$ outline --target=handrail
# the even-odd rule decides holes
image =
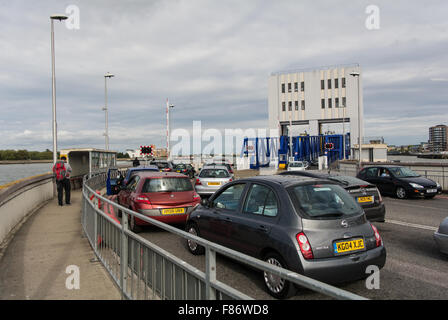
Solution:
[[[127,248],[130,240],[141,248],[149,249],[154,252],[162,256],[171,263],[185,270],[199,279],[205,284],[206,292],[205,294],[207,299],[216,299],[219,295],[223,293],[227,296],[236,299],[251,299],[250,297],[216,280],[216,269],[215,265],[216,253],[223,255],[232,259],[266,272],[272,273],[301,286],[309,289],[337,299],[350,300],[366,300],[366,298],[299,274],[276,266],[212,242],[148,217],[124,207],[96,193],[94,189],[88,185],[94,179],[104,181],[103,173],[83,182],[83,198],[103,220],[113,225],[113,227],[121,229],[120,250],[124,255],[128,255]],[[206,268],[205,274],[169,253],[129,230],[127,225],[128,215],[136,217],[171,233],[196,242],[205,248]],[[121,210],[123,223],[120,225],[107,216],[102,210],[95,208],[93,202],[89,199],[89,195],[94,198],[117,209]],[[126,271],[121,270],[121,278],[120,282],[116,281],[123,293],[123,297],[133,298],[126,289],[127,285]],[[120,269],[124,268],[123,262],[127,260],[129,261],[129,257],[121,258],[122,263]],[[91,243],[97,254],[98,248],[92,240]],[[83,205],[83,216],[87,206]],[[85,232],[89,226],[85,225],[83,220]],[[93,235],[99,235],[96,230]],[[96,214],[94,221],[98,221]],[[94,229],[98,229],[97,222]],[[147,269],[145,273],[150,273]]]

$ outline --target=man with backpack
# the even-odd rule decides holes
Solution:
[[[60,206],[63,206],[63,190],[65,190],[65,201],[68,206],[70,203],[70,188],[71,190],[70,181],[70,175],[72,170],[70,166],[67,162],[67,158],[62,155],[61,160],[57,161],[53,168],[53,172],[55,176],[56,180],[58,196],[58,202]]]

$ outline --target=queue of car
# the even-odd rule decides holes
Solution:
[[[402,193],[395,191],[399,187],[405,189],[406,195],[420,195],[429,198],[442,191],[440,186],[398,166],[388,167],[382,166],[366,168],[359,173],[358,178],[353,177],[312,172],[303,170],[285,171],[277,175],[256,177],[235,180],[232,169],[224,163],[205,164],[198,174],[192,176],[186,165],[175,165],[160,161],[147,168],[131,168],[117,198],[119,204],[147,216],[166,223],[184,224],[187,232],[263,260],[274,265],[332,284],[366,278],[366,266],[375,265],[380,269],[385,265],[386,251],[379,232],[371,222],[385,222],[385,208],[381,194],[393,189],[396,196],[402,198]],[[267,291],[276,298],[284,298],[292,295],[297,288],[286,280],[265,272],[263,279]],[[433,236],[441,249],[448,253],[448,217]],[[131,216],[130,229],[138,233],[147,222]],[[204,248],[189,239],[187,245],[189,251],[196,255],[204,253]],[[387,186],[379,182],[382,177],[395,187]],[[386,168],[390,178],[382,176]]]

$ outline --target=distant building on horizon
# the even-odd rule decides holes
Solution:
[[[429,149],[431,152],[435,152],[448,151],[448,126],[444,125],[435,125],[437,126],[430,127],[429,130]]]

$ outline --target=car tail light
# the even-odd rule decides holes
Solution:
[[[187,169],[184,169],[183,172],[187,172]]]
[[[376,247],[380,247],[382,244],[382,240],[380,235],[377,229],[374,225],[371,225],[374,232],[375,237],[376,241]]]
[[[297,234],[296,238],[297,238],[298,243],[302,254],[305,259],[313,259],[313,255],[311,247],[309,242],[305,234],[303,232],[298,234]]]
[[[233,181],[231,177],[229,180],[229,182],[232,182]]]
[[[202,185],[199,179],[200,178],[196,179],[195,185]]]
[[[145,204],[151,205],[151,203],[149,199],[145,196],[137,196],[135,199],[135,201],[136,203]]]
[[[195,193],[193,196],[193,200],[199,200],[201,198],[199,194]]]
[[[382,202],[382,197],[380,192],[378,188],[377,187],[377,191],[379,196],[379,202]]]

